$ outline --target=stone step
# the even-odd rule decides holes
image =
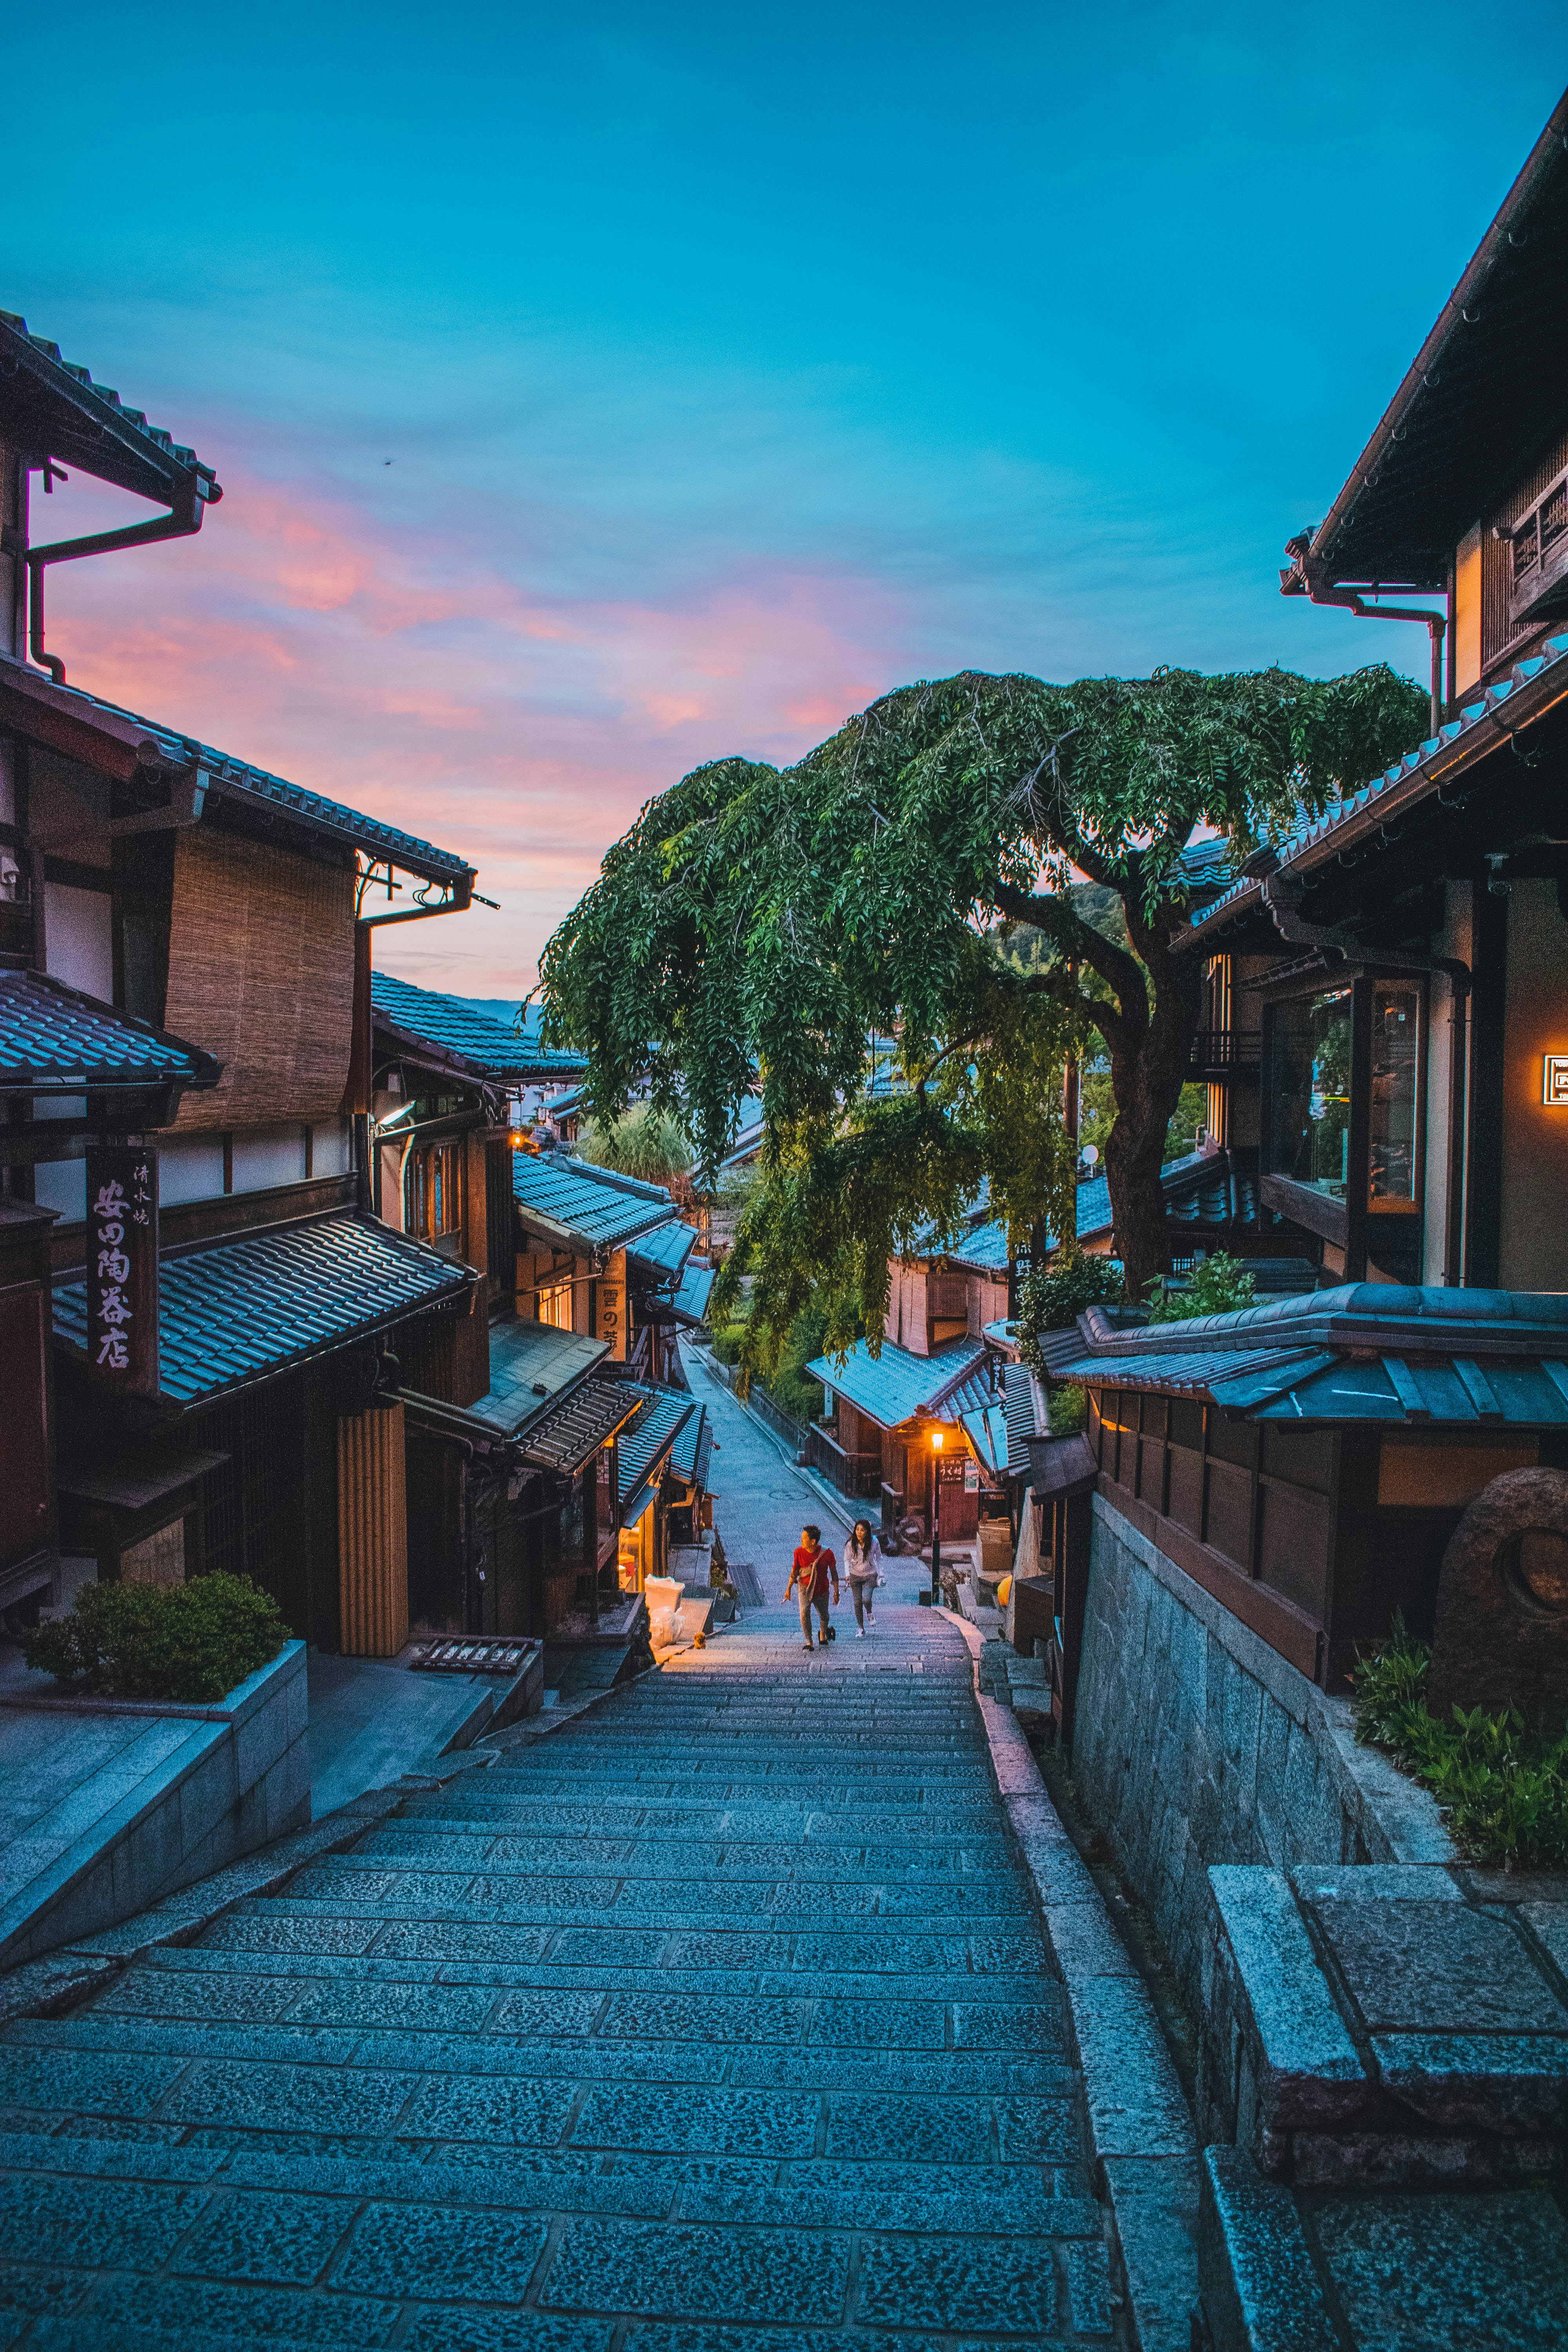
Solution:
[[[1016,1880],[1016,1853],[1010,1838],[969,1836],[961,1843],[934,1848],[928,1843],[897,1847],[802,1841],[787,1845],[725,1840],[682,1841],[631,1836],[604,1840],[580,1835],[521,1834],[483,1821],[461,1821],[444,1830],[436,1817],[421,1814],[410,1819],[394,1819],[361,1841],[354,1852],[375,1853],[458,1848],[486,1857],[514,1860],[544,1874],[616,1874],[673,1881],[684,1878],[837,1880],[890,1884],[941,1883],[980,1875]]]

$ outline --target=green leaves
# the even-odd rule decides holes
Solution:
[[[1431,1650],[1410,1640],[1397,1617],[1387,1644],[1359,1664],[1352,1680],[1358,1738],[1386,1748],[1412,1776],[1429,1787],[1446,1811],[1453,1834],[1468,1853],[1522,1867],[1562,1866],[1568,1859],[1568,1738],[1546,1743],[1531,1738],[1517,1708],[1491,1716],[1455,1706],[1449,1724],[1431,1715],[1425,1697]]]
[[[588,1101],[599,1127],[613,1125],[646,1077],[656,1111],[680,1121],[710,1180],[733,1135],[742,1097],[761,1088],[769,1181],[742,1229],[765,1295],[757,1330],[785,1330],[812,1276],[783,1273],[788,1250],[826,1246],[833,1333],[850,1332],[852,1298],[875,1329],[887,1284],[876,1253],[952,1201],[952,1170],[990,1176],[996,1210],[1016,1231],[1064,1212],[1071,1178],[1055,1106],[1063,1055],[1095,1027],[1110,1049],[1120,1118],[1136,1097],[1152,1142],[1107,1151],[1111,1185],[1157,1182],[1158,1145],[1179,1091],[1196,1003],[1195,966],[1170,953],[1189,919],[1178,860],[1196,826],[1215,826],[1243,845],[1322,805],[1338,783],[1358,784],[1420,735],[1426,704],[1419,691],[1382,667],[1327,684],[1279,670],[1210,677],[1184,669],[1062,685],[970,672],[889,693],[788,770],[736,758],[710,762],[646,805],[541,960],[548,1037],[589,1049]],[[868,1037],[893,1037],[902,1080],[921,1091],[910,1133],[868,1120]],[[1121,898],[1136,957],[1066,898],[1076,871]],[[1007,966],[984,940],[999,913],[1033,923],[1046,948],[1026,970]]]

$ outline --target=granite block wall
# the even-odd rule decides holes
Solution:
[[[1100,1496],[1096,1496],[1072,1767],[1086,1809],[1109,1835],[1125,1874],[1150,1906],[1189,1999],[1201,2009],[1210,1897],[1209,1865],[1450,1861],[1454,1853],[1433,1800],[1354,1739],[1349,1701],[1329,1698],[1229,1613]]]

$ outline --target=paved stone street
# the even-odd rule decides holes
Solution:
[[[315,1862],[279,1897],[243,1903],[188,1948],[157,1949],[70,2016],[4,2030],[0,2342],[58,2347],[379,2346],[458,2352],[908,2352],[1113,2339],[1103,2210],[1090,2196],[1060,1998],[987,1762],[966,1647],[953,1626],[912,1604],[918,1565],[891,1563],[874,1638],[858,1642],[846,1604],[834,1649],[807,1660],[782,1591],[798,1524],[826,1511],[753,1421],[694,1371],[719,1426],[720,1521],[731,1559],[756,1564],[766,1608],[531,1746],[408,1801],[346,1853]]]

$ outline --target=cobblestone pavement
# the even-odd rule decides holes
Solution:
[[[1115,2340],[1102,2209],[1090,2195],[1059,1995],[988,1769],[962,1637],[912,1601],[915,1568],[891,1570],[874,1637],[858,1643],[847,1609],[835,1647],[807,1659],[780,1594],[797,1524],[825,1512],[748,1415],[719,1396],[721,1519],[732,1557],[755,1560],[769,1605],[530,1748],[407,1801],[348,1853],[314,1863],[279,1897],[244,1902],[187,1948],[156,1949],[68,2018],[13,2023],[0,2033],[0,2343],[125,2352],[167,2347],[412,2347],[423,2352],[916,2352]]]

